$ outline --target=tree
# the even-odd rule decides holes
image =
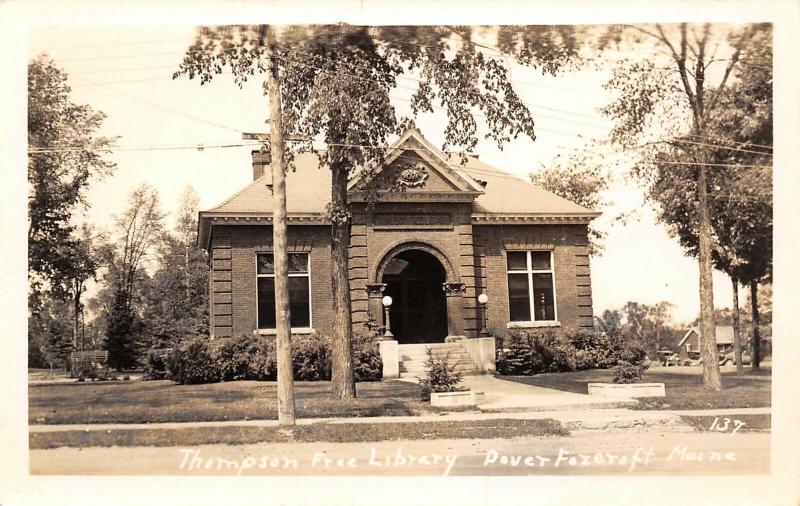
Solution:
[[[712,143],[703,146],[711,163],[725,165],[725,169],[711,169],[708,174],[709,202],[712,247],[711,258],[714,266],[729,275],[733,288],[732,321],[736,354],[737,372],[742,373],[741,347],[738,311],[738,287],[740,283],[753,285],[770,274],[772,258],[772,187],[771,154],[764,147],[772,144],[772,59],[771,30],[764,26],[755,28],[749,46],[749,62],[757,58],[758,64],[745,63],[732,71],[732,84],[720,91],[718,111],[709,118],[707,129],[712,140],[696,139],[692,142]],[[698,206],[696,199],[686,197],[696,184],[692,167],[673,165],[686,157],[679,145],[661,149],[659,162],[649,192],[652,199],[659,202],[658,216],[689,254],[699,255]]]
[[[602,313],[602,317],[596,319],[596,327],[599,332],[603,332],[609,335],[619,335],[621,332],[623,316],[622,312],[619,310],[611,310],[607,309]]]
[[[570,27],[502,27],[497,29],[437,26],[403,27],[376,27],[337,25],[288,27],[283,34],[278,59],[282,76],[281,91],[286,132],[323,140],[328,148],[318,153],[322,164],[331,170],[331,201],[328,212],[331,225],[334,312],[332,358],[333,395],[340,398],[355,397],[351,343],[352,331],[348,261],[351,219],[347,194],[347,180],[356,168],[362,169],[362,181],[369,183],[381,165],[390,138],[409,126],[411,118],[398,118],[390,93],[406,73],[412,73],[419,83],[411,99],[412,115],[432,111],[435,104],[447,112],[444,147],[474,148],[477,143],[476,109],[486,120],[486,137],[500,145],[522,134],[534,138],[534,118],[513,89],[505,56],[515,57],[516,61],[553,74],[577,54],[577,34]],[[228,66],[239,83],[267,69],[268,52],[261,29],[256,26],[201,27],[177,73],[199,78],[204,84]],[[494,35],[498,48],[490,48],[480,40]],[[310,142],[298,149],[311,149]],[[488,56],[492,51],[501,57]]]
[[[672,319],[673,304],[666,301],[662,301],[652,305],[629,301],[621,308],[621,313],[625,315],[626,323],[623,332],[629,340],[640,342],[647,350],[651,357],[656,357],[658,351],[664,347],[665,339],[671,335],[669,323]]]
[[[159,240],[157,246],[158,267],[153,274],[146,288],[143,313],[148,335],[153,337],[158,346],[169,346],[181,339],[192,336],[208,334],[208,269],[206,253],[196,244],[197,214],[199,200],[192,186],[187,186],[181,196],[174,227],[171,232],[165,232]]]
[[[701,346],[704,386],[714,390],[723,388],[716,354],[712,276],[712,228],[709,195],[711,167],[715,167],[709,146],[713,135],[712,121],[725,108],[723,98],[732,80],[730,75],[751,57],[754,36],[760,28],[751,26],[736,29],[706,24],[699,26],[684,24],[666,25],[614,27],[606,41],[614,38],[632,40],[641,51],[641,58],[619,60],[606,87],[616,92],[615,99],[602,111],[616,121],[611,137],[612,141],[626,148],[647,148],[642,151],[642,158],[633,173],[648,190],[648,198],[664,210],[680,200],[694,202],[696,219],[676,224],[677,230],[694,229],[697,236],[697,255],[700,274]],[[653,182],[660,174],[670,171],[682,172],[681,184],[675,185],[667,195],[653,192]]]
[[[74,104],[70,99],[70,87],[66,84],[67,76],[48,56],[40,55],[28,65],[28,257],[32,311],[36,311],[37,292],[43,290],[43,283],[59,283],[67,271],[73,269],[73,262],[63,255],[76,247],[72,240],[75,230],[72,220],[76,210],[85,202],[85,193],[92,177],[102,177],[110,173],[115,165],[104,158],[114,140],[96,134],[106,116],[102,113],[94,111],[90,106]]]
[[[577,152],[566,158],[558,155],[551,166],[542,170],[529,174],[532,183],[575,203],[592,210],[598,210],[607,205],[601,193],[609,188],[611,177],[607,170],[601,169],[601,163],[590,159],[589,153],[583,152]],[[603,249],[602,241],[607,234],[590,224],[588,229],[589,249],[590,254],[600,254]]]
[[[109,353],[109,365],[120,370],[134,365],[138,351],[135,336],[142,323],[137,317],[136,306],[147,275],[144,268],[158,239],[163,231],[163,219],[165,215],[161,213],[158,192],[148,184],[142,184],[129,195],[128,206],[122,214],[116,218],[114,242],[103,247],[102,254],[106,270],[105,280],[109,301],[105,308],[106,333],[105,346]]]

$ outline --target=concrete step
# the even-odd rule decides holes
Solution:
[[[463,359],[472,360],[468,353],[464,352],[459,353],[453,353],[440,356],[434,355],[434,359],[441,360],[445,359],[450,360],[465,360]],[[417,361],[424,362],[429,358],[425,355],[418,355],[400,354],[399,358],[401,362],[402,361]]]
[[[399,378],[412,378],[423,377],[425,373],[409,372],[405,372],[401,371],[399,374]],[[482,372],[477,369],[466,371],[460,371],[463,376],[475,376],[482,375]]]
[[[412,364],[399,364],[399,371],[414,372],[418,372],[423,373],[427,371],[424,365]],[[463,371],[476,369],[477,371],[478,367],[473,363],[460,363],[458,364],[451,364],[454,370],[459,371]]]

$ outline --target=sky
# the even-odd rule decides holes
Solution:
[[[194,27],[60,27],[34,28],[30,31],[28,58],[45,52],[68,74],[74,103],[88,104],[107,115],[101,134],[118,137],[118,148],[109,158],[118,164],[114,175],[93,183],[87,196],[91,206],[81,218],[100,226],[111,227],[114,214],[122,212],[127,195],[143,181],[157,188],[170,225],[182,191],[189,184],[199,193],[201,210],[215,206],[251,181],[250,147],[219,148],[215,146],[242,143],[242,132],[263,132],[269,111],[259,76],[239,88],[227,74],[203,86],[196,80],[171,77],[195,33]],[[605,195],[610,204],[595,224],[607,233],[604,253],[591,259],[594,310],[597,315],[631,301],[650,304],[666,300],[675,305],[673,315],[675,322],[691,322],[699,312],[698,267],[695,259],[686,257],[677,243],[655,219],[653,210],[642,203],[642,190],[625,177],[625,163],[619,164],[619,155],[600,155],[614,173],[613,185]],[[611,99],[602,86],[609,76],[608,70],[586,69],[553,77],[513,64],[511,74],[516,92],[530,107],[536,122],[536,140],[517,138],[501,150],[491,141],[482,140],[475,150],[483,161],[521,177],[552,163],[553,158],[584,147],[594,139],[606,139],[611,123],[597,111]],[[433,145],[442,146],[445,119],[439,111],[418,117],[416,124]],[[716,271],[714,277],[715,307],[729,307],[733,292],[728,277]],[[398,111],[408,111],[407,98],[414,92],[404,88],[391,93]],[[622,213],[633,217],[624,223],[613,219]],[[402,86],[413,86],[415,82],[401,79]]]

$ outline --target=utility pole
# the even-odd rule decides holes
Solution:
[[[273,201],[273,254],[275,275],[274,279],[276,314],[277,372],[278,417],[280,426],[294,426],[296,422],[292,365],[290,312],[288,282],[288,257],[285,170],[284,150],[285,146],[279,76],[278,51],[273,26],[262,26],[261,30],[269,47],[269,70],[267,74],[267,85],[270,107],[270,140]]]

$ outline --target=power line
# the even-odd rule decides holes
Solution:
[[[92,85],[100,91],[118,99],[137,105],[142,105],[146,107],[178,116],[197,122],[240,133],[242,133],[242,130],[232,127],[211,121],[180,111],[131,95],[100,85]]]
[[[755,147],[758,147],[772,150],[773,146],[769,145],[765,145],[746,142],[737,141],[728,139],[724,139],[707,136],[694,134],[689,134],[694,137],[716,141]],[[766,153],[758,153],[761,154],[768,154]]]

